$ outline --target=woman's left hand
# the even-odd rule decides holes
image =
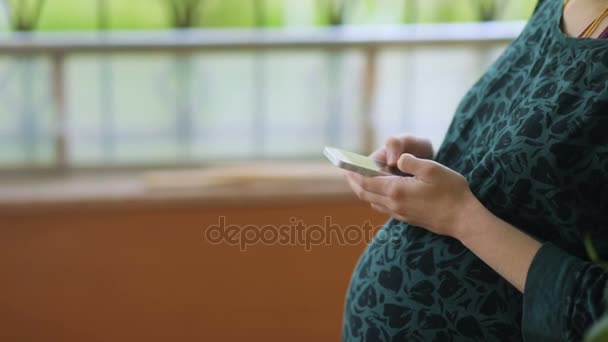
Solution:
[[[388,214],[397,219],[413,225],[425,228],[437,234],[449,236],[460,239],[466,226],[463,222],[467,220],[467,211],[480,204],[471,191],[465,178],[460,174],[432,160],[419,159],[409,154],[403,154],[398,161],[398,166],[401,171],[414,175],[414,177],[386,176],[376,177],[367,177],[351,172],[346,171],[346,177],[352,189],[360,199],[370,203],[375,210]]]

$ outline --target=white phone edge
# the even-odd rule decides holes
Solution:
[[[343,169],[361,174],[361,175],[370,177],[387,176],[391,176],[391,174],[379,171],[372,170],[364,168],[354,164],[349,163],[343,160],[344,156],[339,149],[330,147],[325,147],[324,151],[324,155],[336,166]]]

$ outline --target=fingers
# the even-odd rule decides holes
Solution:
[[[416,158],[416,157],[410,154],[404,154],[399,158],[397,166],[403,172],[411,174],[424,181],[430,182],[436,171],[439,166],[436,162],[428,160]]]
[[[370,156],[372,159],[386,163],[387,163],[387,155],[385,147],[381,148],[372,153]]]
[[[401,155],[405,152],[414,152],[418,143],[418,139],[414,136],[409,134],[403,134],[405,135],[391,137],[388,139],[385,145],[386,150],[387,162],[388,165],[393,166],[397,165],[398,160]]]
[[[357,184],[357,186],[364,190],[378,195],[385,196],[390,196],[394,189],[398,189],[399,185],[396,180],[403,177],[393,176],[369,177],[360,175],[352,172],[349,176],[353,182]]]
[[[387,164],[391,166],[397,165],[396,164],[396,163],[400,154],[401,154],[403,150],[402,149],[400,140],[396,137],[390,137],[386,142],[386,146]]]
[[[385,187],[384,182],[379,182],[379,179],[385,177],[366,177],[353,173],[348,173],[347,178],[349,185],[358,198],[364,201],[371,203],[381,204],[387,207],[391,206],[389,197],[383,191]]]
[[[387,214],[396,219],[407,223],[407,219],[402,215],[402,208],[400,203],[405,197],[405,188],[403,182],[399,182],[399,177],[366,177],[350,172],[346,171],[345,175],[350,186],[353,191],[357,196],[361,200],[369,203],[373,209],[379,212]],[[378,189],[383,188],[384,193],[376,193],[368,189]]]

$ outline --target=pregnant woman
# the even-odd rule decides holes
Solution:
[[[355,270],[347,295],[343,331],[344,341],[580,341],[589,327],[604,311],[604,293],[608,280],[608,272],[588,260],[584,244],[584,236],[590,236],[601,256],[608,257],[608,39],[608,0],[541,0],[526,28],[464,98],[458,109],[442,146],[433,160],[433,148],[427,140],[407,135],[391,139],[373,155],[416,177],[365,177],[347,172],[347,180],[355,193],[377,210],[390,214],[392,218],[377,235],[362,256]]]

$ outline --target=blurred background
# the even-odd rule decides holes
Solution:
[[[342,304],[349,276],[367,241],[346,245],[323,244],[309,252],[298,246],[259,243],[246,252],[225,244],[209,244],[203,232],[221,217],[237,225],[281,225],[296,217],[308,225],[323,224],[328,216],[339,225],[382,224],[386,219],[351,196],[338,171],[322,160],[322,147],[331,145],[367,154],[393,134],[408,132],[431,139],[438,149],[460,98],[519,33],[537,2],[533,0],[0,0],[0,274],[0,338],[7,341],[168,340],[335,340],[339,338]]]

